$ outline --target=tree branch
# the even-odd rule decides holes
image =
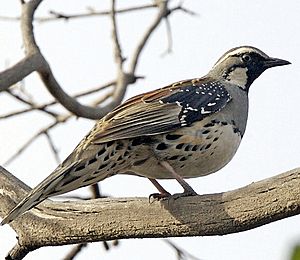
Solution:
[[[236,190],[221,193],[182,198],[174,200],[149,203],[147,198],[137,198],[99,199],[75,202],[55,202],[47,200],[39,206],[15,220],[10,225],[16,232],[18,236],[18,245],[23,249],[22,253],[44,246],[55,246],[69,244],[128,238],[139,238],[222,235],[239,232],[251,229],[285,218],[295,215],[300,214],[300,167],[282,174],[249,185]],[[4,169],[0,167],[0,216],[4,217],[15,204],[31,189]],[[10,255],[11,259],[22,259],[15,257]]]
[[[130,65],[130,73],[134,74],[134,70],[135,71],[142,51],[154,30],[156,29],[161,22],[163,18],[167,16],[169,13],[168,5],[168,1],[163,1],[158,3],[159,12],[158,13],[156,17],[152,23],[146,31],[138,44],[134,52]]]
[[[165,242],[171,247],[175,250],[177,256],[177,260],[185,260],[189,259],[194,260],[202,260],[194,256],[185,250],[179,247],[174,243],[168,239],[167,239],[163,241]]]
[[[37,108],[38,106],[35,102],[28,100],[25,99],[18,94],[13,92],[13,91],[9,89],[5,91],[9,94],[9,95],[13,97],[17,100],[31,107],[34,107],[55,118],[56,119],[59,115],[56,113],[52,111],[46,109],[46,107]],[[2,116],[0,116],[0,119],[2,119]],[[16,112],[15,114],[17,114]]]
[[[54,100],[40,105],[37,105],[31,104],[29,108],[23,109],[16,111],[10,112],[6,114],[2,115],[0,115],[0,120],[3,119],[9,118],[22,114],[38,110],[45,112],[44,110],[48,107],[54,105],[58,104],[58,100]],[[72,96],[73,98],[77,98],[86,96],[100,91],[112,86],[116,84],[116,81],[111,81],[103,85],[90,89],[86,90]],[[100,100],[102,98],[102,101],[103,100],[107,99],[107,95],[104,95],[104,96],[100,98],[98,99]]]
[[[118,33],[116,18],[115,5],[115,0],[112,0],[111,3],[111,11],[112,29],[112,36],[114,47],[114,53],[115,61],[117,65],[118,69],[118,71],[122,71],[122,67],[124,59],[122,56],[122,52],[119,38]]]
[[[54,143],[49,133],[47,132],[49,131],[45,131],[44,134],[45,135],[50,147],[55,159],[56,163],[59,164],[61,163],[61,161],[59,157],[58,151],[54,144]]]
[[[29,55],[24,58],[20,61],[8,69],[4,70],[5,71],[0,72],[0,92],[6,90],[11,86],[16,83],[20,81],[30,74],[38,69],[41,64],[40,63],[40,59],[39,55]]]
[[[5,165],[7,165],[17,158],[20,154],[24,152],[24,150],[28,148],[37,138],[46,133],[53,128],[57,126],[61,123],[65,122],[71,118],[73,116],[70,114],[66,115],[64,115],[59,117],[53,122],[48,125],[48,126],[41,129],[30,138],[13,154],[4,164]]]
[[[0,91],[6,90],[11,86],[25,77],[35,70],[38,73],[42,81],[50,93],[59,103],[76,116],[94,119],[98,119],[104,116],[122,102],[128,85],[135,83],[137,79],[142,78],[135,75],[136,69],[140,55],[150,36],[158,26],[162,20],[176,10],[183,9],[179,7],[171,9],[168,8],[168,1],[158,1],[155,3],[160,12],[147,30],[135,49],[128,73],[126,73],[122,67],[123,59],[117,32],[116,21],[115,1],[112,1],[112,10],[110,13],[112,19],[113,31],[113,38],[115,58],[117,65],[117,72],[115,88],[111,100],[105,106],[97,107],[83,105],[74,98],[67,94],[56,79],[49,64],[40,50],[36,42],[33,30],[33,25],[34,15],[37,8],[41,4],[42,0],[32,0],[26,2],[22,0],[22,13],[20,18],[22,35],[26,57],[20,62],[10,68],[0,73],[1,85]],[[18,73],[19,77],[14,75],[19,71],[23,73]],[[11,114],[14,115],[19,114],[19,112]]]
[[[114,97],[115,99],[105,106],[96,108],[94,107],[83,105],[66,93],[57,81],[52,71],[50,66],[42,54],[35,40],[35,37],[33,31],[33,19],[35,12],[42,0],[32,0],[22,4],[21,28],[26,56],[34,57],[34,64],[30,65],[34,68],[24,73],[27,75],[33,71],[37,72],[48,90],[56,100],[72,113],[78,116],[93,119],[98,119],[102,117],[112,110],[115,107],[120,104],[124,96],[127,85],[134,83],[138,77],[135,77],[134,74],[126,75],[128,74],[121,75],[119,80],[123,83],[121,88],[116,88]],[[11,76],[13,73],[12,69],[15,69],[15,66],[19,67],[21,66],[17,64],[10,69],[3,72],[5,76],[10,77],[6,85],[1,88],[3,91],[15,83],[14,80],[20,80],[20,78],[15,78]],[[23,60],[27,62],[27,59]]]
[[[92,8],[88,8],[87,12],[76,14],[68,14],[51,10],[49,11],[50,17],[36,17],[35,20],[36,21],[41,23],[46,22],[61,20],[69,21],[69,20],[81,18],[90,18],[100,16],[106,16],[111,14],[111,10],[103,11],[97,11]],[[131,13],[129,12],[139,11],[143,10],[156,8],[158,6],[155,4],[146,4],[144,5],[125,8],[121,8],[115,11],[116,13],[120,14]],[[20,17],[16,17],[0,16],[0,20],[5,21],[20,21]]]
[[[64,260],[73,260],[77,255],[79,253],[88,245],[87,243],[83,243],[81,244],[75,245],[71,250],[63,259]]]

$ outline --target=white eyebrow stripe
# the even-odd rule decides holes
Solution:
[[[255,52],[262,56],[265,56],[263,57],[268,58],[268,56],[264,53],[251,47],[242,47],[238,48],[225,54],[223,57],[221,57],[213,67],[221,63],[225,60],[230,56],[233,56],[238,55],[242,53],[253,52],[251,53]]]

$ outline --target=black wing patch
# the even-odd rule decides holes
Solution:
[[[202,119],[211,114],[220,111],[232,98],[223,85],[218,82],[207,82],[207,83],[188,85],[190,86],[184,86],[179,88],[180,90],[169,96],[160,100],[164,103],[175,103],[183,107],[179,115],[179,119],[182,126],[190,126],[193,122],[202,120]]]

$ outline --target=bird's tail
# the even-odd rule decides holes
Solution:
[[[1,225],[7,224],[9,223],[44,200],[50,196],[58,195],[69,191],[77,188],[76,185],[68,186],[68,184],[71,184],[76,178],[70,174],[73,169],[78,166],[80,162],[75,162],[67,166],[60,166],[50,175],[36,187],[21,201],[12,209],[6,217],[2,220]]]

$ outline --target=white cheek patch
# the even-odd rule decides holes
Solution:
[[[245,67],[238,67],[229,73],[229,74],[227,78],[228,81],[233,84],[238,85],[243,88],[245,89],[246,83],[247,85],[248,78],[247,73],[248,69]]]

